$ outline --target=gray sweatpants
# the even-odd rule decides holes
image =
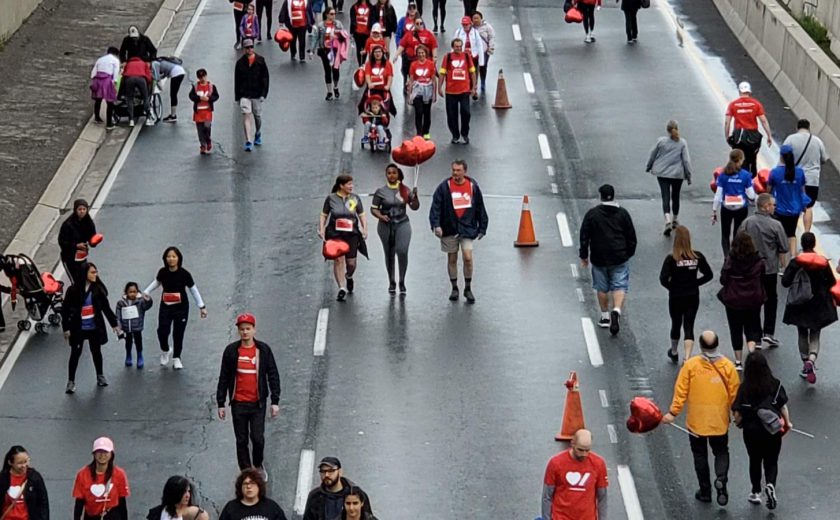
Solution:
[[[402,284],[405,280],[408,260],[408,253],[412,232],[410,222],[407,219],[397,224],[385,223],[380,221],[377,226],[377,232],[382,243],[385,254],[386,262],[386,268],[390,283],[395,283],[395,260],[399,260],[399,279]]]

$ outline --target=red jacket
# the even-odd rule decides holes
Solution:
[[[150,64],[139,58],[131,58],[125,65],[123,72],[123,77],[144,77],[148,82],[152,82],[152,77]]]

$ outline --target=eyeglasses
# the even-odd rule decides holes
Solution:
[[[257,485],[254,481],[248,480],[246,480],[242,482],[242,486],[244,487],[257,486]]]

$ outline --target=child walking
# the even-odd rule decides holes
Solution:
[[[215,85],[209,82],[207,78],[207,71],[203,68],[198,70],[196,74],[198,82],[194,84],[189,94],[189,98],[194,102],[194,114],[193,119],[196,125],[198,136],[200,143],[200,154],[210,154],[212,150],[211,130],[213,117],[213,111],[214,103],[219,99],[219,95]]]
[[[137,358],[136,368],[141,370],[144,366],[142,333],[144,326],[145,312],[152,307],[153,301],[149,295],[140,293],[137,282],[128,282],[125,287],[123,297],[117,302],[115,311],[124,335],[126,352],[125,367],[131,367],[133,363],[132,354],[132,347],[136,344]]]

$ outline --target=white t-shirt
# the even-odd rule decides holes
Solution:
[[[97,60],[91,72],[90,78],[92,79],[100,72],[104,72],[110,75],[115,79],[119,76],[120,66],[119,60],[115,55],[107,54]]]
[[[818,137],[812,134],[805,132],[797,132],[788,136],[783,143],[791,146],[793,150],[794,160],[799,160],[800,156],[802,157],[798,165],[803,169],[806,177],[806,185],[811,186],[819,186],[819,181],[821,166],[829,158],[822,140]],[[812,137],[809,144],[808,137]]]

